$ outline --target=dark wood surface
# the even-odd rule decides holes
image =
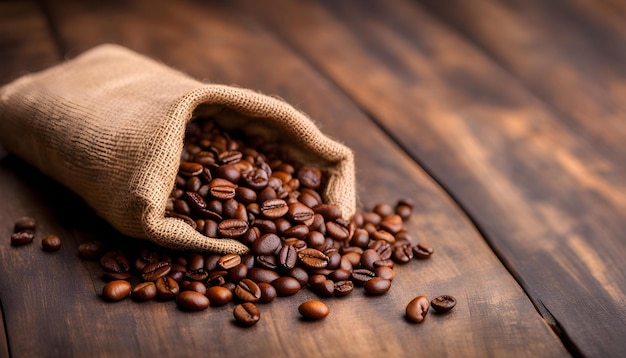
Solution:
[[[320,323],[299,321],[296,305],[316,295],[306,290],[261,306],[262,320],[250,330],[233,325],[230,305],[195,313],[177,311],[174,302],[104,302],[99,296],[103,283],[97,263],[79,259],[76,245],[91,239],[112,240],[120,237],[77,197],[24,162],[0,149],[0,236],[0,294],[3,322],[0,355],[15,357],[174,356],[431,356],[547,356],[617,357],[626,355],[626,213],[625,112],[626,6],[618,1],[509,1],[404,1],[307,1],[221,2],[183,1],[84,2],[0,1],[0,84],[63,61],[103,42],[117,43],[158,60],[203,81],[241,86],[280,96],[315,119],[324,132],[350,146],[355,153],[361,207],[411,197],[417,206],[407,228],[437,249],[432,259],[398,266],[392,290],[381,297],[366,297],[359,292],[342,299],[326,299],[332,314]],[[18,248],[8,245],[15,218],[28,214],[38,219],[38,235],[52,232],[64,238],[63,248],[57,253],[43,253],[38,243]],[[459,305],[448,315],[431,315],[419,326],[403,320],[405,304],[416,295],[452,294]]]

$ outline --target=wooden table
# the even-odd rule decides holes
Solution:
[[[4,150],[0,151],[0,264],[0,298],[4,326],[0,326],[0,356],[29,357],[172,356],[261,357],[545,356],[626,357],[626,18],[626,2],[615,0],[587,1],[286,1],[40,1],[0,1],[0,84],[57,64],[103,42],[120,44],[183,71],[200,80],[245,87],[281,97],[314,118],[324,132],[351,147],[355,153],[361,207],[408,197],[416,202],[415,214],[406,226],[437,249],[432,259],[398,266],[391,292],[373,298],[357,293],[342,299],[326,299],[332,314],[319,323],[299,320],[296,306],[317,295],[307,290],[262,306],[262,321],[248,330],[232,324],[231,305],[195,313],[177,311],[173,302],[104,302],[99,296],[103,284],[97,263],[79,259],[77,244],[93,239],[106,239],[118,235],[74,194]],[[17,248],[8,244],[15,218],[26,214],[38,219],[38,234],[57,233],[65,243],[58,253],[43,253],[38,243]],[[420,293],[432,297],[449,293],[459,300],[454,310],[446,315],[431,314],[418,326],[403,319],[405,303]]]

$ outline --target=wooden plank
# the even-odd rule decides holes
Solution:
[[[250,330],[233,325],[229,306],[191,314],[176,310],[173,304],[154,302],[141,305],[128,300],[114,304],[104,302],[96,295],[103,284],[96,263],[78,261],[75,250],[78,243],[97,237],[103,239],[117,237],[67,190],[38,175],[19,161],[4,160],[0,172],[0,201],[11,203],[2,209],[3,235],[8,235],[13,215],[25,213],[38,217],[42,232],[58,232],[65,240],[64,250],[57,255],[45,255],[45,270],[40,270],[41,252],[34,246],[12,249],[6,242],[0,246],[1,272],[19,272],[29,276],[0,275],[0,288],[13,356],[39,356],[49,354],[69,356],[186,356],[207,352],[212,356],[411,356],[418,355],[481,356],[567,356],[567,352],[469,221],[444,192],[337,88],[251,18],[227,4],[211,3],[199,8],[196,2],[145,1],[126,6],[76,2],[55,3],[51,9],[70,57],[101,42],[115,42],[156,58],[195,77],[257,89],[264,93],[279,95],[314,118],[325,132],[356,150],[360,198],[364,207],[405,197],[413,198],[419,208],[407,228],[437,248],[436,257],[398,267],[392,290],[382,297],[366,297],[358,292],[344,299],[326,299],[332,314],[322,322],[303,322],[296,317],[297,304],[316,296],[308,291],[261,306],[263,320]],[[432,315],[420,326],[410,324],[402,318],[406,302],[418,294],[433,296],[444,293],[455,295],[460,301],[451,315]]]
[[[56,63],[58,56],[49,33],[46,21],[39,7],[35,2],[27,1],[20,2],[0,2],[0,63],[0,85],[31,71],[35,71]],[[2,323],[0,327],[0,356],[9,357],[8,333],[5,328],[4,310],[7,306],[0,295],[0,319]],[[14,204],[4,202],[1,214],[3,227],[12,209],[16,209]],[[0,167],[4,168],[7,159],[4,151],[0,146]],[[7,275],[9,271],[3,270],[3,275]]]
[[[624,143],[623,122],[617,112],[607,118],[589,115],[596,112],[582,111],[581,115],[590,123],[585,129],[565,121],[490,58],[415,3],[404,1],[383,4],[376,2],[308,2],[296,5],[287,0],[252,7],[251,13],[264,17],[294,49],[305,56],[372,116],[451,193],[477,224],[501,259],[518,279],[541,313],[563,340],[572,354],[588,356],[620,356],[626,351],[624,301],[626,244],[622,238],[626,229],[624,194],[626,173],[620,153]],[[610,94],[599,85],[591,85],[601,99],[599,105],[589,99],[574,96],[567,81],[553,91],[580,103],[571,110],[588,105],[616,109],[625,101],[618,102],[624,78],[620,75],[613,80]],[[511,30],[508,21],[515,22],[517,12],[511,9],[507,17],[490,30],[490,35],[505,44],[505,36],[525,36],[528,25]],[[485,2],[463,4],[463,10],[472,14],[475,26],[491,23],[480,9],[500,6]],[[574,60],[565,54],[555,54],[553,66],[546,67],[546,75],[567,66],[569,62],[593,60],[593,55]],[[624,66],[602,67],[612,59],[590,63],[587,71],[618,74]],[[520,47],[503,52],[511,59],[534,51]],[[559,46],[537,31],[536,39],[545,49]],[[596,80],[583,71],[580,78],[571,70],[571,80],[585,84]],[[531,26],[535,31],[553,20],[547,17]],[[538,72],[533,72],[539,82],[543,79]],[[607,146],[597,145],[604,140]]]
[[[32,71],[36,71],[57,63],[59,58],[45,18],[35,1],[27,1],[13,2],[0,2],[0,46],[2,50],[0,54],[0,61],[3,65],[0,69],[0,84],[6,83],[13,79]]]

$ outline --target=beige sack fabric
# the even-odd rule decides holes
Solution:
[[[186,124],[197,112],[211,112],[227,126],[249,128],[285,139],[306,161],[313,162],[328,173],[328,184],[324,192],[326,201],[338,205],[347,219],[354,214],[356,203],[353,153],[345,146],[326,137],[308,117],[283,101],[251,90],[231,86],[203,83],[158,62],[118,45],[106,44],[96,47],[72,59],[41,72],[26,75],[0,88],[0,144],[77,194],[101,216],[120,232],[130,237],[148,239],[164,247],[226,253],[244,253],[248,248],[236,240],[205,237],[180,219],[165,217],[166,202],[174,184],[180,161]]]

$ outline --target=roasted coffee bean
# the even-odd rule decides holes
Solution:
[[[141,275],[143,280],[148,281],[154,281],[169,274],[171,270],[171,264],[166,261],[159,261],[151,263],[144,266],[143,270]]]
[[[245,204],[249,204],[257,201],[257,193],[253,190],[249,188],[241,186],[240,186],[236,188],[236,194],[235,198],[241,202]]]
[[[237,265],[228,270],[227,279],[230,282],[237,283],[241,280],[247,277],[248,270],[249,270],[247,266],[243,263],[241,263]]]
[[[91,241],[79,244],[78,249],[79,255],[83,258],[90,260],[96,259],[100,258],[104,250],[104,246],[103,243],[97,240]]]
[[[259,229],[262,234],[266,234],[271,233],[276,234],[277,232],[276,224],[273,220],[256,218],[254,222],[254,226],[255,226]]]
[[[102,292],[102,297],[109,301],[119,301],[129,296],[131,291],[131,285],[128,281],[124,280],[115,280],[109,282],[103,287]]]
[[[388,292],[391,286],[391,281],[380,277],[374,277],[363,284],[363,289],[364,287],[365,292],[371,295],[380,295]]]
[[[253,252],[258,255],[272,255],[280,249],[281,245],[281,240],[279,236],[273,233],[265,234],[255,241],[252,247]]]
[[[427,297],[423,296],[417,296],[408,303],[405,310],[405,314],[407,319],[413,322],[417,323],[421,323],[425,318],[429,310],[429,302]]]
[[[380,229],[393,235],[397,234],[399,232],[403,229],[403,221],[401,216],[395,214],[387,216],[383,219],[379,225]]]
[[[254,303],[248,302],[236,305],[233,310],[233,315],[236,321],[241,325],[248,327],[252,326],[259,321],[261,316],[260,312]]]
[[[387,266],[378,266],[380,267],[376,267],[374,272],[376,276],[390,281],[393,281],[395,274],[392,268],[391,268]]]
[[[335,282],[334,287],[334,295],[338,297],[342,297],[348,295],[353,291],[354,287],[354,283],[351,281],[346,280],[344,281],[339,281]]]
[[[276,289],[277,295],[281,297],[284,296],[290,296],[295,294],[300,291],[301,287],[299,281],[292,277],[284,276],[271,282],[272,286]]]
[[[409,199],[401,199],[396,205],[395,209],[395,213],[400,216],[403,220],[408,220],[412,214],[413,208],[413,202]]]
[[[184,193],[184,199],[189,206],[195,210],[200,210],[205,209],[207,204],[200,194],[196,192],[188,191]]]
[[[177,304],[181,309],[195,311],[200,311],[205,309],[209,307],[210,303],[209,299],[204,295],[195,291],[183,291],[178,294],[175,299]]]
[[[178,283],[172,278],[168,276],[164,276],[156,280],[155,284],[157,291],[157,297],[162,300],[170,300],[174,298],[179,294],[180,290]]]
[[[207,289],[206,295],[209,299],[211,306],[222,306],[232,301],[233,297],[232,291],[225,287],[219,286],[212,286]]]
[[[325,242],[325,238],[323,234],[321,232],[317,231],[310,231],[307,235],[305,239],[305,243],[306,242],[308,247],[312,248],[317,249],[321,248],[324,244]]]
[[[331,296],[334,294],[335,288],[335,284],[332,280],[328,279],[324,279],[323,281],[313,284],[313,288],[316,293],[321,296]]]
[[[248,270],[247,277],[257,283],[266,282],[264,283],[269,283],[275,280],[281,276],[275,271],[269,269],[254,267]]]
[[[237,297],[243,301],[248,302],[256,302],[260,299],[261,295],[261,291],[257,284],[253,281],[249,279],[242,279],[237,285],[234,292]]]
[[[209,184],[209,193],[215,198],[224,200],[227,199],[234,198],[236,194],[236,189],[237,185],[233,183],[228,180],[221,178],[214,178]]]
[[[199,293],[203,295],[205,295],[207,290],[206,286],[201,282],[197,281],[189,281],[185,286],[182,291],[194,291]],[[180,284],[179,287],[181,286]]]
[[[243,174],[242,179],[247,186],[254,190],[260,190],[264,188],[268,185],[269,177],[267,172],[260,168],[256,168],[252,170]]]
[[[179,174],[186,177],[189,177],[193,176],[198,175],[203,172],[202,171],[203,167],[202,164],[191,162],[184,162],[184,161],[180,163],[179,168]]]
[[[270,283],[260,282],[262,283],[258,283],[258,285],[261,291],[261,296],[258,302],[267,303],[272,301],[277,297],[277,293],[275,288]]]
[[[131,298],[135,301],[142,302],[151,300],[156,297],[157,293],[156,285],[152,282],[141,282],[133,287],[131,291]]]
[[[123,252],[117,250],[113,250],[106,253],[102,256],[100,260],[100,264],[103,270],[107,272],[119,273],[128,272],[130,271],[130,262]]]
[[[326,228],[327,234],[336,240],[341,241],[343,241],[349,238],[350,233],[347,227],[343,225],[336,221],[331,221],[326,223]]]
[[[301,286],[305,286],[308,283],[309,279],[309,274],[304,268],[297,266],[290,269],[286,271],[285,276],[293,277],[294,278],[299,282]]]
[[[375,277],[376,277],[375,273],[373,271],[366,269],[362,268],[360,269],[354,269],[351,274],[352,279],[356,284],[361,285],[365,284],[366,282]]]
[[[318,250],[310,248],[306,248],[298,252],[298,256],[300,261],[305,267],[315,269],[324,268],[328,265],[329,259],[325,254]]]
[[[303,166],[297,171],[296,175],[302,186],[306,188],[316,189],[320,187],[322,179],[322,174],[320,170],[314,167],[308,166]]]
[[[14,246],[22,246],[31,243],[34,239],[34,233],[31,231],[22,231],[14,233],[13,233],[10,238],[11,245]]]
[[[370,241],[369,234],[366,230],[361,228],[357,228],[354,232],[352,237],[350,240],[350,245],[362,248],[367,248],[368,245]]]
[[[289,212],[289,207],[285,201],[281,199],[275,198],[277,199],[270,199],[263,202],[260,207],[262,214],[266,217],[270,219],[276,219],[281,217]]]
[[[298,310],[302,317],[309,320],[319,320],[327,317],[330,312],[330,310],[327,305],[320,301],[316,300],[310,300],[312,301],[307,301],[299,305]]]
[[[275,255],[260,255],[255,258],[257,266],[266,269],[271,270],[275,270],[279,267],[278,265],[278,261]]]
[[[383,240],[374,240],[369,247],[369,249],[372,249],[376,251],[379,255],[382,260],[385,260],[391,258],[392,254],[392,247],[390,242]]]
[[[23,216],[16,219],[14,225],[14,233],[17,233],[23,231],[32,231],[34,232],[36,228],[36,219],[32,217],[28,216]]]
[[[413,257],[414,256],[412,248],[408,245],[403,245],[399,246],[395,246],[393,249],[392,255],[392,259],[396,262],[401,263],[408,263]]]
[[[217,262],[217,267],[223,270],[228,270],[240,264],[241,262],[241,256],[237,254],[227,254],[220,257]]]
[[[222,221],[218,225],[218,231],[223,237],[228,238],[236,238],[244,234],[248,229],[248,225],[247,221],[239,219],[227,219]]]
[[[338,219],[342,217],[342,213],[340,208],[333,204],[319,203],[311,207],[314,211],[314,212],[322,215],[325,221],[331,222]]]
[[[293,222],[298,224],[303,223],[312,222],[313,217],[315,213],[311,208],[299,202],[289,204],[288,209],[288,216]]]
[[[412,248],[414,255],[415,258],[422,259],[426,259],[431,257],[434,252],[433,248],[427,245],[423,244],[418,244]]]
[[[448,312],[454,308],[456,304],[456,299],[453,297],[449,295],[443,295],[437,297],[431,301],[431,305],[433,309],[439,313],[444,313]]]
[[[328,278],[336,282],[339,281],[345,281],[350,280],[351,276],[351,271],[340,269],[336,269],[328,275]]]
[[[188,192],[197,192],[200,188],[202,186],[202,182],[200,178],[197,176],[193,176],[188,179],[186,183],[185,188]]]
[[[375,269],[374,264],[374,262],[381,260],[381,257],[377,251],[373,249],[366,249],[361,256],[361,258],[360,263],[362,267],[369,270],[373,270]]]
[[[370,234],[371,240],[380,241],[384,241],[390,244],[396,243],[395,242],[395,236],[391,233],[387,231],[383,230],[377,230]]]
[[[138,256],[134,261],[134,266],[136,270],[141,271],[142,271],[147,264],[155,262],[159,260],[158,253],[155,251],[147,249],[145,249],[140,252]]]
[[[285,269],[290,269],[294,268],[296,264],[298,259],[298,255],[295,248],[290,245],[283,245],[280,250],[278,254],[278,262],[281,267]]]

